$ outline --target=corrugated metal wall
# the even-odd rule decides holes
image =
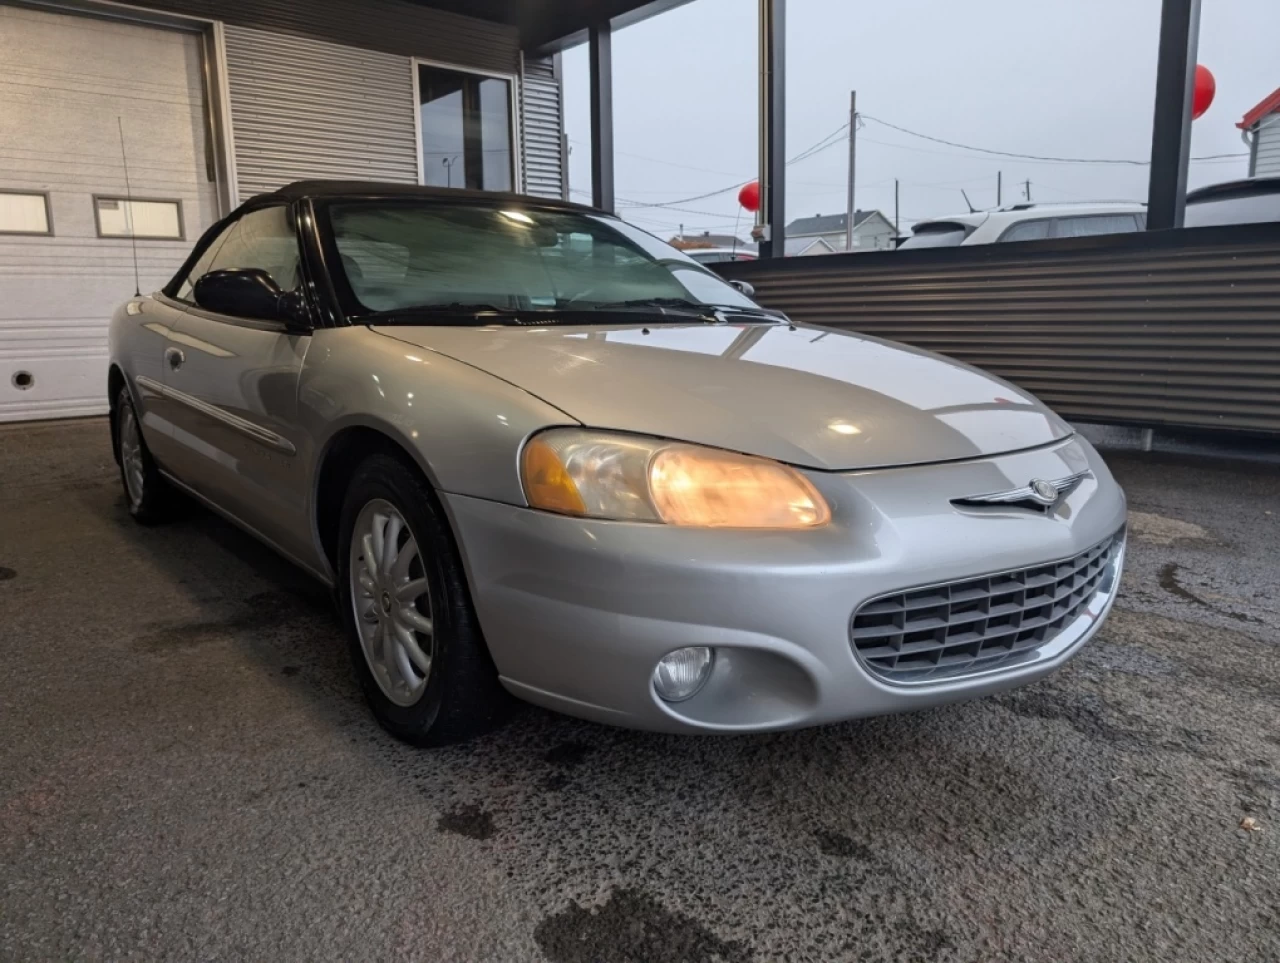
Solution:
[[[1280,114],[1273,114],[1263,119],[1255,136],[1257,140],[1255,148],[1253,175],[1280,175]]]
[[[303,177],[342,177],[417,182],[418,146],[414,138],[411,57],[521,77],[520,128],[525,189],[534,195],[559,197],[563,194],[562,96],[553,60],[531,60],[523,66],[516,29],[395,0],[139,0],[145,7],[225,22],[229,80],[240,200]]]
[[[542,60],[527,59],[524,64],[522,84],[522,124],[523,130],[525,191],[532,195],[555,198],[564,198],[563,115],[562,89],[555,58]]]
[[[1144,425],[1173,425],[1280,433],[1280,225],[1267,224],[927,251],[843,255],[715,265],[719,273],[755,284],[757,300],[804,322],[849,329],[934,350],[983,368],[1033,392],[1068,419]]]
[[[227,62],[239,192],[242,200],[302,178],[341,178],[416,183],[419,175],[411,62],[409,58],[288,35],[230,25],[226,27]]]
[[[252,27],[410,57],[433,59],[497,72],[518,73],[520,57],[518,35],[514,28],[474,18],[442,12],[402,0],[227,0],[137,0],[142,6],[223,21],[230,25]]]

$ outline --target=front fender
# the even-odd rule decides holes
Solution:
[[[578,424],[576,420],[518,387],[467,364],[362,327],[317,330],[306,358],[299,385],[299,416],[315,448],[309,462],[312,490],[324,455],[340,432],[356,426],[377,430],[401,446],[415,459],[437,491],[520,505],[525,504],[518,473],[518,453],[529,435],[551,425]]]

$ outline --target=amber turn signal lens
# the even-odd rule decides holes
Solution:
[[[544,510],[574,515],[585,515],[586,509],[580,493],[562,464],[557,454],[545,440],[536,437],[526,445],[523,454],[523,478],[526,495],[531,505]]]

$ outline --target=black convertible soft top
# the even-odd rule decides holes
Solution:
[[[561,200],[506,192],[491,192],[397,183],[349,180],[300,180],[284,186],[274,192],[259,197],[273,197],[293,200],[342,197],[350,198],[405,197],[438,200],[454,200],[516,205],[528,205],[584,213],[605,214],[609,213],[589,206]]]

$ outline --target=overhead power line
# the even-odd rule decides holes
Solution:
[[[964,144],[911,130],[866,114],[860,114],[863,119],[918,138],[952,147],[996,156],[1068,164],[1150,166],[1150,160],[1117,159],[1113,158],[1082,158],[1040,155],[1005,151]],[[1248,156],[1244,153],[1231,153],[1192,157],[1191,160],[1203,161]]]
[[[751,182],[752,178],[728,186],[724,188],[692,196],[664,202],[629,202],[624,206],[638,208],[664,208],[678,210],[674,205],[694,202],[734,191]],[[790,166],[805,160],[840,142],[840,135],[850,126],[847,122],[810,147],[785,162]],[[694,211],[690,213],[704,213]]]
[[[860,127],[869,121],[910,136],[964,151],[1037,163],[1145,167],[1150,166],[1150,161],[1122,158],[1089,158],[1056,156],[1007,151],[970,145],[923,133],[859,112],[858,119]],[[703,216],[724,217],[723,212],[711,212],[679,206],[723,195],[739,189],[755,178],[749,178],[718,189],[667,201],[649,202],[619,197],[620,206],[632,210],[666,210]],[[785,162],[788,167],[808,159],[843,141],[843,135],[850,125],[846,122],[823,138]],[[1198,162],[1220,162],[1249,156],[1243,152],[1193,156],[1190,160]],[[651,162],[710,173],[724,173],[636,154],[628,154],[633,157]],[[917,148],[867,138],[868,142],[903,150],[915,150],[927,153],[946,153]],[[587,196],[588,191],[574,191]]]

